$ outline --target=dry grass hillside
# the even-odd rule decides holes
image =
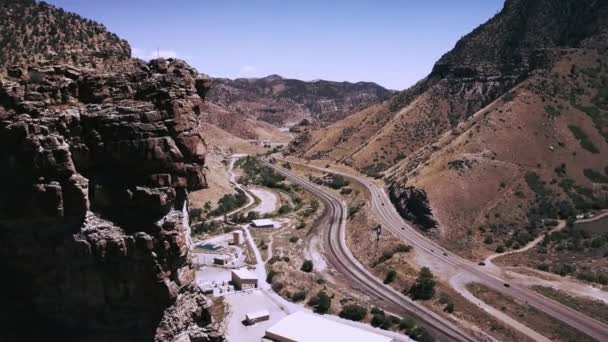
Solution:
[[[293,154],[310,159],[325,159],[350,165],[371,176],[385,177],[395,203],[402,214],[416,221],[417,213],[427,217],[421,227],[457,251],[472,257],[478,257],[496,249],[516,247],[545,230],[542,219],[571,217],[577,213],[605,207],[608,177],[608,118],[607,3],[599,1],[508,0],[501,12],[458,42],[454,49],[440,59],[429,76],[384,104],[370,107],[325,128],[305,132],[289,146]]]
[[[449,131],[430,148],[402,161],[388,171],[389,178],[400,184],[425,190],[435,218],[443,229],[439,237],[457,250],[468,251],[474,246],[484,246],[491,251],[500,245],[517,246],[530,240],[523,235],[535,236],[545,229],[537,223],[538,219],[569,216],[574,210],[585,211],[606,206],[608,187],[608,135],[606,115],[606,103],[608,92],[608,59],[604,53],[575,49],[554,51],[561,56],[552,69],[540,71],[454,129]],[[488,235],[494,241],[489,243]]]
[[[201,114],[204,121],[213,125],[229,133],[233,136],[242,139],[249,140],[270,141],[280,143],[288,143],[291,139],[289,133],[281,130],[275,126],[260,120],[231,112],[215,104],[210,103],[207,107],[207,112]]]

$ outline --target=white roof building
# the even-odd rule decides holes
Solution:
[[[258,311],[246,314],[245,319],[249,324],[255,324],[255,323],[267,320],[270,318],[270,314],[268,310],[261,310],[263,311]]]
[[[247,269],[243,268],[244,269],[238,269],[232,270],[232,274],[237,276],[240,280],[257,280],[258,278],[255,274]]]
[[[303,311],[299,311],[284,318],[271,327],[266,332],[265,337],[278,342],[334,342],[338,341],[359,342],[394,342],[392,338],[348,325],[342,324],[320,316]]]
[[[275,223],[273,220],[267,219],[256,219],[258,220],[253,220],[251,221],[251,225],[254,227],[272,227],[272,228],[276,227]]]

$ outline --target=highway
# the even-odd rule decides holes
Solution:
[[[423,252],[437,264],[442,264],[455,269],[460,276],[465,276],[508,296],[512,297],[541,311],[599,341],[608,341],[608,325],[541,295],[525,287],[513,284],[505,285],[509,282],[501,276],[500,268],[487,269],[450,252],[419,232],[400,216],[390,201],[383,187],[363,177],[333,170],[300,163],[294,163],[302,166],[329,173],[338,174],[361,184],[368,189],[372,197],[372,212],[383,227],[390,230],[395,236],[405,241],[414,247],[417,253]],[[321,189],[315,192],[328,192]]]
[[[416,318],[419,324],[427,329],[440,341],[478,341],[462,330],[454,323],[444,318],[387,285],[368,271],[352,254],[346,245],[345,234],[345,227],[347,216],[347,208],[345,202],[337,196],[323,189],[317,185],[284,169],[269,163],[265,162],[268,166],[311,193],[322,201],[326,207],[321,223],[323,237],[324,255],[330,265],[343,276],[352,287],[375,300],[375,305],[387,311],[397,315]]]

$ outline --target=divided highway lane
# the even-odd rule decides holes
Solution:
[[[459,273],[466,272],[470,274],[472,278],[477,278],[479,282],[495,290],[524,302],[599,341],[608,341],[608,325],[596,320],[537,293],[525,287],[510,284],[509,288],[504,286],[508,282],[500,276],[500,272],[494,272],[490,269],[486,269],[473,263],[450,252],[420,233],[399,215],[382,187],[364,177],[356,176],[342,172],[299,163],[295,164],[330,173],[339,174],[360,183],[369,190],[372,196],[372,210],[382,225],[390,230],[396,236],[405,240],[415,247],[417,251],[422,251],[434,258],[439,262],[455,268]]]
[[[310,192],[321,200],[325,204],[326,212],[323,218],[323,242],[325,246],[325,255],[328,262],[358,290],[377,300],[377,306],[395,314],[411,316],[417,318],[422,326],[433,332],[440,341],[476,341],[451,322],[385,284],[364,268],[355,258],[346,245],[345,234],[345,225],[347,217],[347,209],[343,200],[329,192],[324,191],[315,184],[270,163],[265,163],[270,167]]]

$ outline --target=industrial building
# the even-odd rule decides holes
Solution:
[[[276,226],[274,221],[269,219],[258,219],[256,220],[252,220],[251,222],[251,226],[257,228],[275,228]]]
[[[232,281],[236,290],[243,290],[257,288],[258,286],[258,277],[252,272],[246,269],[232,270]]]
[[[232,240],[233,245],[239,246],[243,244],[244,242],[243,236],[243,232],[239,230],[235,230],[237,231],[233,231],[233,242]]]
[[[218,265],[223,266],[227,264],[227,260],[226,256],[218,256],[213,258],[213,263],[214,265]]]
[[[263,311],[259,311],[246,314],[245,319],[245,323],[246,321],[247,325],[252,325],[259,322],[266,321],[270,319],[270,315],[269,311],[265,310],[261,310]]]
[[[392,338],[379,334],[344,324],[310,313],[304,311],[300,311],[285,317],[267,330],[266,329],[265,337],[273,341],[280,342],[311,342],[334,341],[363,342],[395,342]]]

